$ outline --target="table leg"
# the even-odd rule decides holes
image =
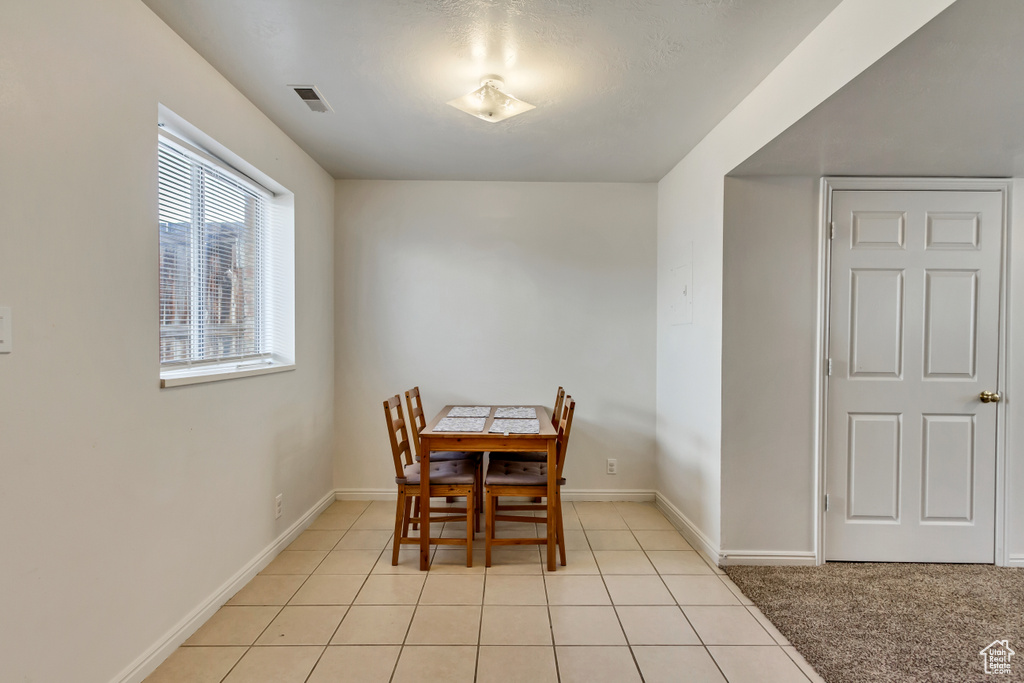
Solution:
[[[429,566],[430,526],[430,486],[429,479],[430,457],[430,444],[428,438],[422,438],[420,448],[421,463],[420,520],[420,571],[427,571]]]
[[[547,508],[546,512],[547,520],[547,561],[548,571],[552,572],[556,570],[555,552],[556,548],[556,516],[557,512],[555,496],[557,487],[557,471],[556,440],[551,438],[548,442],[547,465]]]

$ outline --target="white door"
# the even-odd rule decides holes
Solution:
[[[997,392],[1002,226],[1002,194],[994,191],[834,191],[832,199],[831,283],[826,460],[826,560],[994,563],[996,403],[982,403],[981,391]]]

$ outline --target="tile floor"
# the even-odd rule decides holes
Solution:
[[[398,567],[390,565],[394,502],[337,501],[146,679],[147,683],[317,683],[336,682],[551,683],[708,682],[804,683],[822,680],[726,576],[696,553],[651,503],[566,502],[564,512],[569,564],[550,574],[544,569],[541,547],[504,547],[493,550],[493,567],[484,568],[482,533],[477,536],[473,568],[465,568],[465,549],[446,545],[432,550],[431,572],[418,571],[418,549],[403,550]],[[504,524],[500,535],[544,535],[538,526]],[[434,527],[442,536],[464,536],[464,522]]]

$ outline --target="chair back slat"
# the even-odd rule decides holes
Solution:
[[[557,478],[561,478],[564,465],[567,448],[572,425],[575,403],[570,395],[565,395],[562,407],[562,411],[558,426],[558,433],[556,445],[557,466],[556,473]]]
[[[391,447],[395,469],[397,477],[404,477],[404,465],[412,464],[413,460],[400,396],[396,395],[383,402],[384,411],[388,430],[388,436]]]
[[[559,386],[556,395],[556,399],[552,415],[552,424],[557,430],[559,421],[560,421],[562,407],[565,395],[565,391],[563,387]]]
[[[419,455],[420,432],[425,429],[426,423],[422,405],[422,401],[419,388],[416,386],[405,392],[406,402],[409,415],[409,422],[412,432],[412,441],[414,445],[414,452]]]

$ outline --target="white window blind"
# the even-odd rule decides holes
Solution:
[[[273,346],[272,327],[268,322],[268,300],[273,295],[267,289],[269,199],[272,195],[217,160],[161,135],[158,151],[159,221],[160,247],[159,277],[160,367],[168,369],[238,362],[269,362]]]

